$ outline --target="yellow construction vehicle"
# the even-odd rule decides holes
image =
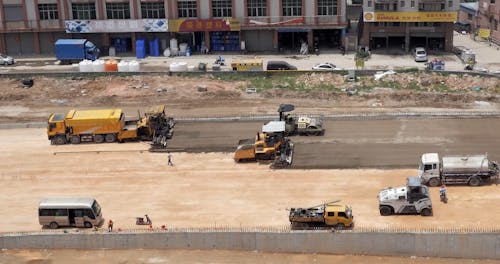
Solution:
[[[166,116],[164,104],[161,106],[155,107],[146,112],[144,118],[139,115],[138,119],[133,119],[127,120],[124,113],[121,109],[80,110],[71,110],[66,114],[51,114],[48,120],[47,135],[52,144],[59,145],[68,143],[77,144],[84,142],[90,142],[99,143],[116,141],[121,142],[133,140],[138,140],[153,141],[153,146],[157,146],[166,147],[166,141],[172,137],[175,123],[173,118]]]
[[[340,200],[331,202],[307,208],[290,208],[289,219],[292,230],[313,229],[328,229],[333,228],[339,230],[353,227],[354,222],[351,207],[343,204],[337,204]]]
[[[289,166],[292,164],[293,154],[293,144],[285,135],[285,121],[271,121],[263,126],[262,132],[258,133],[254,139],[244,139],[239,141],[238,146],[235,152],[234,159],[236,162],[249,161],[260,161],[271,160],[272,162],[271,167],[278,168]]]

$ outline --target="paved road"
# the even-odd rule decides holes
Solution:
[[[421,154],[427,152],[437,152],[443,154],[469,154],[488,153],[493,159],[500,160],[500,140],[497,132],[500,127],[500,118],[485,118],[481,119],[425,119],[329,121],[325,122],[326,132],[324,137],[292,137],[295,144],[294,168],[388,168],[405,167],[416,168]],[[190,152],[233,152],[239,139],[252,138],[264,122],[207,122],[205,123],[181,123],[177,125],[174,137],[170,143],[170,147]]]

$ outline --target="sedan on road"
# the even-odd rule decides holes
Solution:
[[[320,63],[315,65],[311,68],[314,70],[327,71],[339,70],[339,68],[335,68],[337,67],[333,64],[331,63]]]

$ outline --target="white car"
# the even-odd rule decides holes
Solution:
[[[0,65],[11,65],[15,63],[14,59],[10,56],[4,55],[6,54],[0,54]]]
[[[334,64],[330,63],[320,63],[315,65],[311,68],[314,70],[327,71],[339,70]]]
[[[427,62],[428,60],[425,48],[421,47],[416,47],[414,51],[415,61],[416,62]]]

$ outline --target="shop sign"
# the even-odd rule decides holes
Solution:
[[[363,17],[365,22],[453,22],[457,21],[457,12],[364,12]]]
[[[229,18],[225,19],[169,19],[169,28],[170,32],[186,32],[209,31],[240,31],[241,26],[239,20],[234,18]]]
[[[168,19],[117,19],[115,20],[66,20],[65,25],[66,33],[104,33],[127,32],[168,32]]]
[[[490,29],[482,28],[481,27],[478,31],[478,37],[482,38],[487,39],[490,37]]]

